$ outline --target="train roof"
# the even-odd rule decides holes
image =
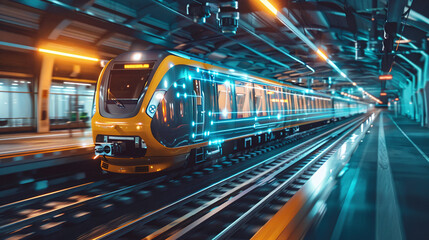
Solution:
[[[235,68],[222,64],[217,63],[203,59],[198,56],[186,53],[180,51],[170,50],[144,50],[140,51],[136,51],[128,52],[121,54],[114,59],[114,61],[127,61],[130,59],[129,55],[136,52],[145,52],[145,55],[152,59],[163,59],[168,56],[173,55],[177,57],[183,58],[199,62],[221,68],[227,69],[231,72],[225,74],[231,75],[235,75],[242,74],[257,80],[263,79],[264,81],[268,81],[274,84],[281,85],[294,90],[299,91],[303,94],[313,95],[317,95],[323,97],[330,98],[334,98],[340,100],[351,102],[359,102],[367,104],[366,102],[354,100],[349,98],[345,98],[338,96],[323,93],[299,86],[294,85],[285,82],[281,82],[276,79],[268,78],[265,76],[259,75],[252,73],[247,73],[244,69]]]

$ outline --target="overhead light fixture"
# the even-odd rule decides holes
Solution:
[[[139,61],[137,60],[141,60],[142,56],[142,53],[138,52],[137,52],[133,54],[132,55],[132,60]]]
[[[203,5],[204,4],[196,3],[189,3],[187,6],[186,11],[187,9],[187,15],[191,16],[192,17],[194,22],[197,23],[205,23],[207,18],[211,16],[209,4],[207,3]]]
[[[328,58],[320,49],[319,50],[318,48],[316,53],[326,61]]]
[[[388,74],[386,75],[381,75],[379,76],[379,80],[390,80],[394,77],[392,75]]]
[[[38,48],[38,51],[41,52],[50,54],[57,55],[74,58],[98,62],[99,60],[99,59],[91,57],[84,56],[75,54],[61,52],[59,51],[50,50],[48,49]]]
[[[398,44],[406,44],[411,42],[411,40],[409,39],[398,39],[400,40],[396,40],[395,43]]]
[[[259,0],[275,15],[277,15],[278,11],[268,0]]]

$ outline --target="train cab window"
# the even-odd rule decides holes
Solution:
[[[251,117],[254,110],[253,99],[253,92],[251,83],[247,83],[236,81],[235,84],[235,93],[237,108],[237,118],[244,118]]]
[[[226,81],[222,84],[217,84],[218,108],[218,113],[219,119],[231,119],[232,117],[232,106],[233,102],[232,95],[232,89],[230,81]]]
[[[141,96],[142,93],[151,71],[149,70],[111,70],[110,76],[108,84],[107,95],[107,103],[113,103],[119,101],[131,101],[136,103]]]
[[[254,83],[255,101],[255,106],[257,114],[257,116],[267,116],[267,101],[264,88],[261,85],[255,84]]]

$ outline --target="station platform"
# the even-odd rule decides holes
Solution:
[[[363,141],[339,175],[336,183],[322,210],[321,217],[306,234],[305,239],[425,239],[429,234],[428,222],[429,224],[429,146],[429,129],[420,127],[418,123],[401,116],[397,117],[388,111],[384,111],[379,114],[369,135]]]
[[[31,169],[35,169],[58,165],[71,162],[69,159],[62,161],[57,159],[81,155],[86,155],[92,152],[93,148],[92,135],[90,128],[83,130],[70,130],[52,131],[48,133],[30,133],[0,134],[0,175],[9,174]],[[81,158],[75,159],[80,160]]]
[[[73,147],[78,147],[92,145],[92,134],[90,129],[82,130],[77,129],[72,131],[66,130],[52,131],[48,133],[27,133],[5,134],[0,134],[0,156],[14,154],[26,153],[34,151],[49,150],[66,148]]]

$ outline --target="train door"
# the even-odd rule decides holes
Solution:
[[[193,134],[194,142],[198,142],[203,141],[206,136],[207,136],[207,132],[205,132],[205,110],[204,93],[202,89],[202,85],[201,80],[197,79],[193,79],[194,109],[194,118],[192,123],[193,129]]]

